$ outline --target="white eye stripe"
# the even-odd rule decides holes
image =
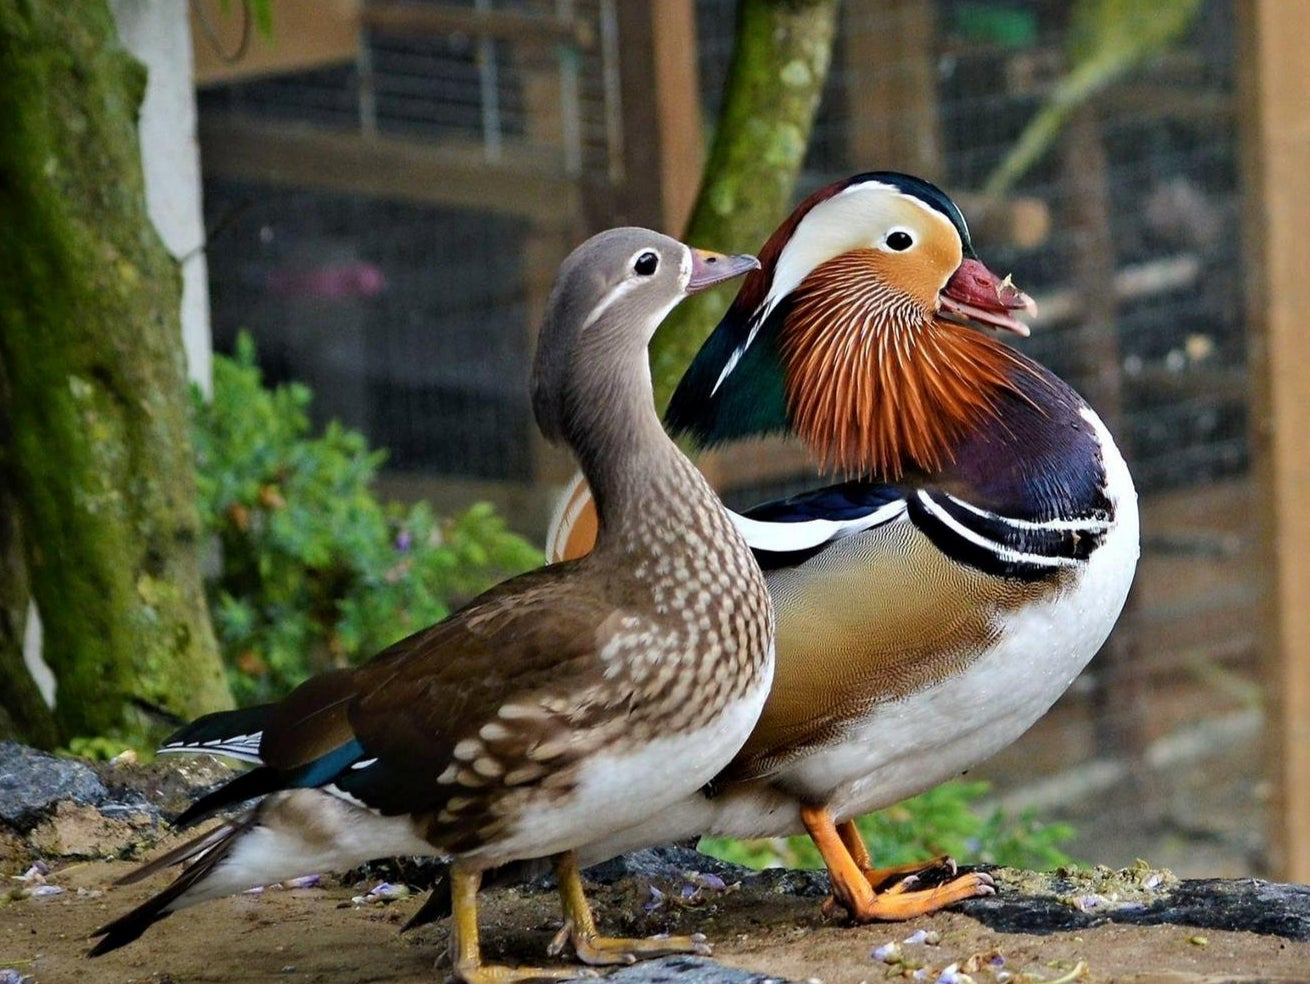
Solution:
[[[634,287],[637,281],[630,279],[626,279],[613,287],[610,291],[593,309],[579,329],[579,333],[584,332],[600,319],[603,314],[621,297]]]
[[[592,310],[579,329],[579,333],[584,332],[597,322],[614,303],[631,291],[648,282],[655,271],[648,275],[638,273],[634,268],[639,259],[647,254],[655,256],[658,264],[669,259],[665,254],[647,245],[631,255],[627,263],[627,276],[612,287],[609,291]],[[685,288],[690,279],[692,271],[692,255],[690,249],[684,249],[679,264],[681,285]],[[674,298],[665,310],[659,321],[681,300],[681,296]]]

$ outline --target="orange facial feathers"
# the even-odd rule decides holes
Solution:
[[[781,337],[787,397],[794,430],[818,456],[823,467],[848,475],[871,475],[894,481],[909,471],[936,472],[952,462],[954,445],[971,429],[1000,418],[998,407],[1002,394],[1020,395],[1011,374],[1027,370],[1008,347],[980,331],[937,318],[922,298],[935,296],[936,290],[894,286],[883,267],[888,261],[878,250],[864,249],[845,252],[814,269],[799,285]]]

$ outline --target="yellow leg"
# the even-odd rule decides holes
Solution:
[[[581,962],[594,966],[632,964],[638,960],[674,954],[709,954],[710,948],[702,935],[640,939],[608,937],[599,935],[590,906],[584,893],[576,856],[572,851],[555,856],[554,863],[565,921],[564,928],[551,945],[548,954],[554,956],[562,952],[565,941],[571,942],[576,955]]]
[[[866,845],[853,819],[837,825],[836,829],[843,844],[875,892],[889,888],[892,882],[931,872],[939,872],[954,878],[956,872],[956,862],[948,856],[943,855],[929,860],[879,868],[874,867]]]
[[[994,885],[990,876],[982,873],[970,873],[929,889],[913,890],[903,881],[882,893],[875,892],[864,872],[836,827],[827,809],[823,807],[801,807],[800,816],[828,868],[835,898],[856,922],[903,920],[930,913],[967,898],[994,893]]]
[[[451,869],[452,919],[449,947],[454,979],[465,984],[518,984],[518,982],[567,980],[578,977],[577,969],[516,967],[482,964],[477,919],[477,894],[481,879],[481,872],[464,870],[456,863]]]

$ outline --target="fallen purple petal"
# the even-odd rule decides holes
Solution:
[[[34,883],[39,884],[44,883],[44,877],[50,870],[42,863],[38,862],[29,867],[21,876],[16,876],[16,880],[26,885]]]
[[[651,897],[643,906],[643,910],[648,913],[653,912],[662,907],[664,899],[664,893],[653,885],[649,885],[649,889]]]
[[[902,953],[900,944],[894,942],[890,942],[876,947],[872,952],[873,959],[885,963],[892,964],[902,962]]]
[[[921,929],[914,932],[902,942],[908,945],[917,945],[921,944],[930,945],[936,945],[940,943],[941,936],[937,931]]]

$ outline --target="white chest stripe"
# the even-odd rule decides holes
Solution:
[[[953,503],[974,514],[987,519],[1004,523],[1016,529],[1056,531],[1077,531],[1089,534],[1105,533],[1111,526],[1110,522],[1089,517],[1072,520],[1055,520],[1035,522],[1003,516],[975,506],[948,493],[941,493]]]
[[[795,522],[777,522],[756,520],[728,510],[732,521],[752,549],[782,553],[806,550],[905,517],[906,503],[901,499],[886,504],[863,516],[847,520],[831,520],[817,519]]]
[[[1085,563],[1075,558],[1026,553],[1014,550],[978,534],[961,524],[935,502],[928,493],[921,490],[916,495],[921,505],[936,519],[958,536],[976,546],[992,553],[1002,561],[1054,568],[1059,567],[1078,567]]]

